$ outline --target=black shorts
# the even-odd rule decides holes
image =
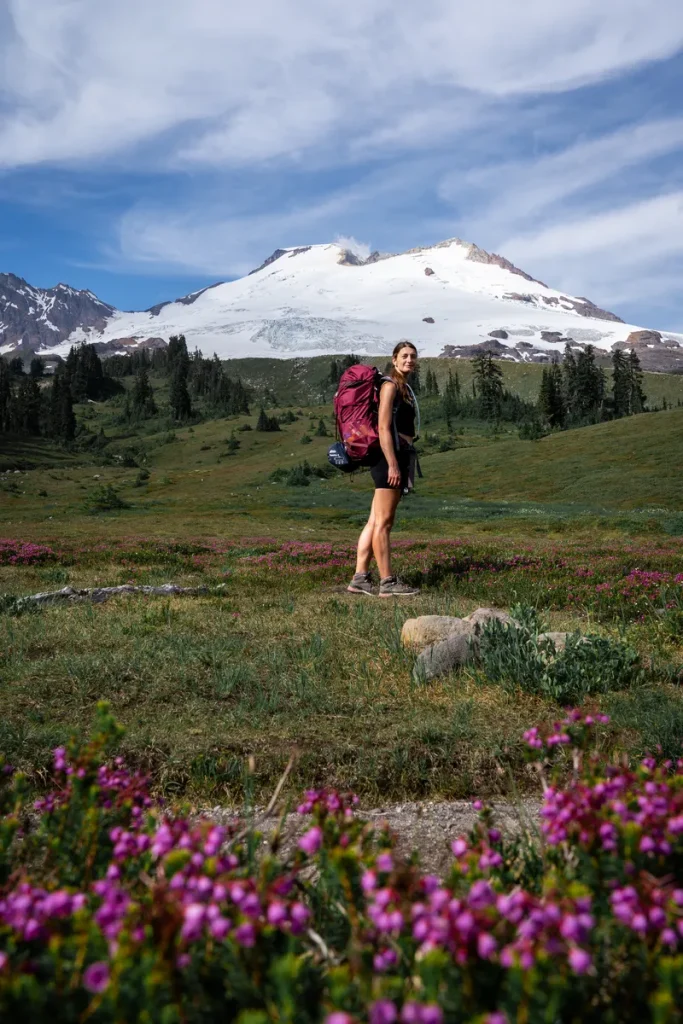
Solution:
[[[397,460],[401,477],[400,484],[396,487],[391,487],[388,482],[388,475],[389,469],[386,457],[381,450],[375,462],[370,465],[370,471],[376,489],[394,489],[404,491],[408,487],[408,482],[410,463],[410,451],[407,449],[401,449],[397,454]]]

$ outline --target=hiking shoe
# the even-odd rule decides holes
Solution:
[[[361,594],[369,596],[374,596],[374,592],[370,573],[356,573],[347,588],[350,593]]]
[[[411,586],[401,581],[397,577],[393,576],[380,580],[379,597],[410,596],[414,596],[420,593],[419,588]]]

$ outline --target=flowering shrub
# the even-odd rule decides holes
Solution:
[[[504,839],[486,808],[471,836],[453,839],[453,866],[444,880],[422,872],[416,860],[398,857],[390,833],[374,830],[355,813],[355,797],[328,791],[308,791],[297,812],[309,819],[290,852],[281,852],[280,828],[265,846],[254,831],[237,820],[228,827],[172,815],[151,801],[145,779],[111,757],[121,732],[102,706],[98,732],[90,742],[54,751],[54,789],[35,803],[36,825],[28,828],[26,782],[4,769],[0,801],[0,1017],[11,1021],[176,1022],[231,1020],[254,1024],[270,1021],[389,1024],[553,1022],[674,1022],[682,1020],[679,995],[683,984],[683,766],[647,759],[637,767],[603,762],[589,753],[595,732],[604,721],[574,713],[547,732],[531,728],[524,738],[544,784],[540,840]]]
[[[664,616],[683,613],[682,541],[670,538],[665,542],[602,542],[593,550],[586,550],[585,544],[523,545],[511,550],[509,541],[474,542],[457,539],[414,540],[400,539],[393,544],[397,570],[410,582],[434,589],[443,589],[488,604],[527,603],[538,608],[569,609],[578,613],[589,611],[603,620],[629,622]],[[227,576],[260,583],[296,582],[302,586],[344,582],[355,559],[355,545],[346,542],[280,541],[269,536],[227,540],[223,538],[186,538],[176,541],[132,536],[91,545],[70,547],[55,553],[52,549],[12,540],[0,541],[0,564],[33,564],[55,558],[62,564],[77,567],[120,565],[127,579],[134,574],[139,582],[145,582],[145,576],[158,571],[198,573],[221,580]],[[22,560],[24,550],[29,561]]]
[[[52,548],[44,545],[4,538],[0,538],[0,565],[20,565],[24,566],[42,564],[55,559],[55,553]]]

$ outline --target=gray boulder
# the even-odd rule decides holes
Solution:
[[[433,615],[427,615],[407,620],[402,627],[401,641],[404,646],[421,650],[432,644],[437,643],[454,634],[461,633],[471,633],[473,629],[472,625],[464,620],[456,617]]]
[[[493,620],[497,620],[506,624],[512,624],[514,620],[508,613],[500,609],[485,607],[480,607],[463,620],[472,626],[477,634],[481,632],[486,623]]]
[[[567,638],[569,634],[565,632],[547,632],[538,635],[538,640],[539,642],[547,640],[552,642],[557,653],[564,651],[566,644]]]
[[[456,633],[437,643],[431,645],[421,652],[416,660],[413,672],[414,677],[417,682],[429,681],[440,676],[462,667],[474,659],[476,655],[477,641],[473,633],[462,632]]]

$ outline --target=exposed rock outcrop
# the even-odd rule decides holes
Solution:
[[[517,267],[505,258],[497,254],[488,252],[480,248],[474,244],[470,244],[467,258],[469,261],[482,263],[492,265],[496,265],[509,272],[523,278],[528,281],[547,287],[544,283],[536,279]]]
[[[115,311],[113,307],[101,301],[91,291],[74,289],[61,283],[50,289],[42,289],[31,286],[23,279],[12,274],[0,273],[0,346],[14,345],[18,351],[31,352],[43,347],[52,347],[69,337],[72,332],[80,327],[102,330]]]

